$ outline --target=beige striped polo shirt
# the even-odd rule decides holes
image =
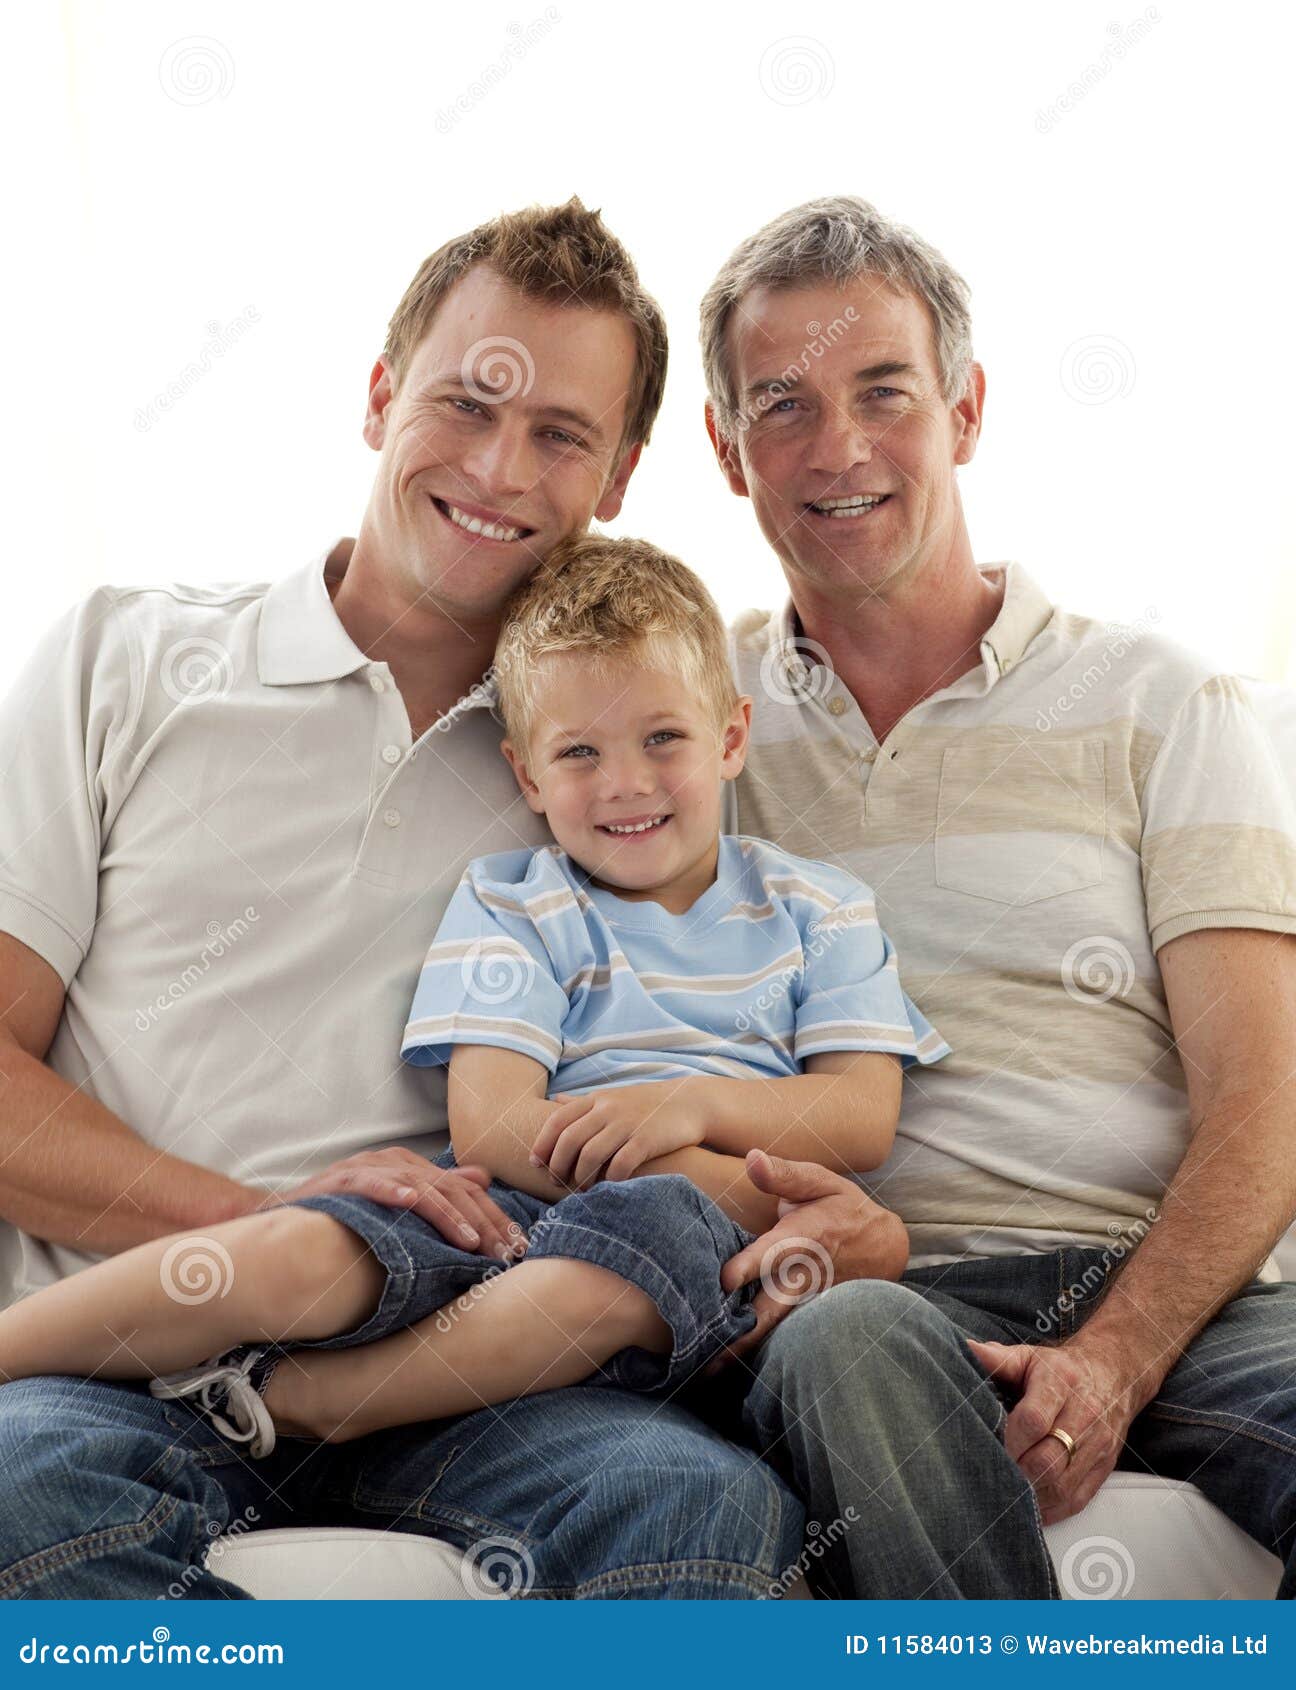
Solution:
[[[1245,684],[1154,632],[1155,614],[1131,626],[1108,625],[1055,608],[1018,564],[988,567],[1007,576],[1001,610],[982,640],[980,666],[910,709],[879,745],[851,694],[799,632],[792,610],[744,613],[733,629],[733,658],[740,687],[755,699],[750,753],[725,825],[848,869],[875,890],[879,920],[898,948],[907,992],[953,1048],[943,1063],[908,1074],[895,1151],[866,1184],[909,1225],[913,1265],[1140,1238],[1189,1142],[1189,1104],[1155,951],[1171,939],[1199,928],[1240,926],[1296,933],[1296,821],[1292,795]]]

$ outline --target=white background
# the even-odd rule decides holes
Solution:
[[[1296,604],[1290,467],[1293,399],[1290,24],[1277,6],[1101,5],[614,5],[588,0],[456,4],[65,4],[6,7],[3,74],[8,254],[3,270],[5,534],[0,680],[8,677],[41,626],[96,582],[271,579],[357,525],[375,463],[359,434],[369,371],[400,293],[426,253],[500,209],[582,195],[628,243],[670,323],[674,355],[664,414],[617,527],[674,548],[707,577],[726,611],[781,597],[781,579],[745,505],[724,489],[702,431],[695,307],[736,240],[785,207],[825,192],[858,192],[936,243],[972,284],[976,351],[989,373],[985,438],[961,482],[978,559],[1020,558],[1057,600],[1104,618],[1145,619],[1231,668],[1296,682]],[[185,391],[164,410],[155,401],[177,381]]]

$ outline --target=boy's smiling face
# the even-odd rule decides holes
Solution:
[[[708,700],[689,696],[680,678],[645,666],[630,656],[592,663],[582,653],[548,654],[538,663],[528,744],[524,750],[506,741],[504,748],[530,808],[546,817],[556,842],[598,883],[629,899],[651,899],[680,914],[714,881],[720,823],[722,781],[735,779],[744,764],[751,699],[740,699],[726,723],[718,724]]]

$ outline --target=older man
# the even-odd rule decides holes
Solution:
[[[788,579],[790,603],[736,625],[738,677],[758,703],[735,822],[798,852],[838,861],[872,884],[913,996],[954,1048],[952,1058],[907,1083],[896,1150],[868,1187],[908,1223],[913,1257],[901,1281],[840,1284],[797,1312],[735,1370],[745,1432],[829,1518],[860,1521],[834,1534],[819,1564],[824,1590],[867,1597],[1045,1596],[1057,1592],[1040,1527],[1082,1508],[1117,1464],[1191,1481],[1287,1564],[1281,1595],[1296,1595],[1296,1287],[1255,1277],[1296,1210],[1296,823],[1283,779],[1240,682],[1162,638],[1061,612],[1018,565],[977,567],[955,475],[974,456],[986,381],[972,357],[967,286],[935,249],[855,198],[795,208],[739,246],[701,308],[710,435],[730,489],[747,498]]]
[[[144,1240],[185,1232],[166,1268],[177,1311],[225,1289],[221,1253],[203,1229],[285,1195],[346,1189],[420,1214],[466,1248],[503,1252],[507,1220],[485,1193],[483,1170],[442,1171],[427,1159],[445,1145],[445,1082],[400,1064],[398,1045],[423,954],[468,857],[541,839],[515,788],[482,687],[505,599],[559,538],[614,515],[660,404],[667,360],[664,325],[626,253],[597,216],[576,203],[499,218],[444,246],[423,264],[398,307],[370,380],[364,435],[379,461],[359,533],[269,585],[101,588],[54,626],[0,712],[0,1058],[4,1087],[0,1252],[5,1300]],[[456,1420],[374,1435],[342,1448],[286,1439],[267,1462],[251,1462],[192,1411],[111,1379],[40,1378],[0,1384],[0,1595],[11,1597],[245,1597],[202,1561],[212,1536],[229,1528],[327,1522],[379,1525],[481,1545],[488,1566],[513,1559],[512,1587],[551,1597],[762,1597],[799,1552],[803,1512],[774,1472],[679,1408],[596,1388],[550,1393]],[[765,1167],[767,1192],[815,1197],[805,1219],[864,1271],[899,1271],[896,1222],[830,1174],[810,1192],[787,1187],[805,1173]],[[390,1298],[411,1293],[413,1276],[393,1260]],[[277,570],[249,544],[250,570]]]

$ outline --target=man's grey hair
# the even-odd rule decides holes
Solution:
[[[727,333],[731,319],[743,298],[756,288],[792,289],[822,280],[846,286],[862,275],[874,275],[893,288],[914,295],[926,303],[933,319],[935,355],[942,396],[951,406],[965,393],[972,358],[970,288],[940,252],[911,230],[881,215],[871,204],[855,196],[831,196],[814,200],[785,212],[741,243],[730,256],[702,299],[700,337],[708,392],[720,432],[732,436],[744,421],[730,361]],[[808,343],[818,340],[822,329],[808,324]]]

